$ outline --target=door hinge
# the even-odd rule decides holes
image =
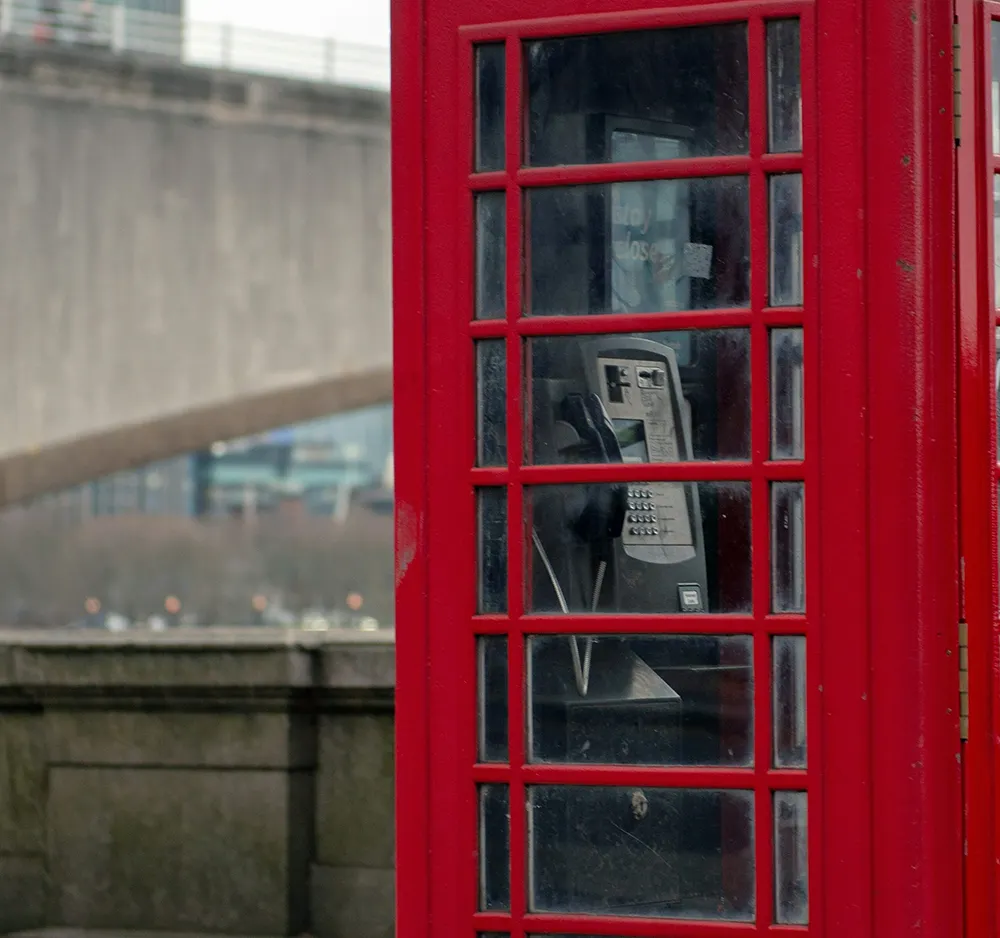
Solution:
[[[967,741],[969,733],[969,692],[968,688],[969,676],[968,637],[968,624],[963,619],[959,624],[959,697],[960,737],[961,741]]]
[[[956,146],[960,145],[961,139],[961,48],[960,27],[957,18],[953,24],[953,107],[954,137]]]

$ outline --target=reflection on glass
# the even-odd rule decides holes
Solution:
[[[802,176],[798,174],[776,175],[770,178],[770,305],[775,306],[797,306],[802,304],[803,288],[802,243]]]
[[[784,328],[770,330],[770,403],[771,459],[802,459],[804,455],[803,362],[803,330],[799,328]]]
[[[506,233],[505,194],[501,192],[478,193],[475,198],[476,230],[476,319],[496,319],[505,317],[506,291],[505,275],[506,267]]]
[[[779,924],[808,924],[808,851],[807,796],[806,792],[774,792],[775,894],[775,921]]]
[[[635,787],[589,787],[539,786],[529,788],[529,911],[542,912],[648,916],[666,918],[700,918],[750,921],[754,915],[753,792]]]
[[[772,611],[776,613],[801,613],[805,610],[804,517],[804,485],[799,482],[782,482],[771,484],[771,563]]]
[[[505,342],[501,339],[480,340],[476,345],[477,387],[477,466],[501,466],[506,464],[507,453],[506,442],[506,391],[505,368]]]
[[[775,636],[772,640],[772,680],[773,756],[774,766],[778,768],[804,768],[806,764],[806,639],[801,636]]]
[[[508,758],[508,725],[507,692],[508,667],[507,656],[507,639],[501,636],[479,637],[477,642],[479,729],[479,761],[484,762],[506,762]]]
[[[630,134],[643,141],[667,136],[682,142],[683,152],[669,155],[703,156],[746,153],[748,149],[748,110],[747,28],[745,23],[549,39],[527,43],[525,47],[528,103],[527,163],[537,166],[582,163],[603,163],[625,159],[648,159],[614,152],[611,142],[613,134]]]
[[[505,48],[503,42],[476,47],[476,130],[475,171],[491,171],[504,169],[505,59]]]
[[[596,462],[675,462],[689,460],[749,459],[750,455],[750,340],[747,328],[622,335],[545,337],[528,340],[526,374],[530,375],[531,407],[526,459],[536,464]],[[592,427],[610,419],[613,435],[601,437]]]
[[[529,253],[527,310],[534,315],[582,315],[605,312],[658,312],[748,305],[749,292],[749,249],[748,186],[746,177],[734,176],[531,189],[526,198]]]
[[[510,823],[509,790],[507,785],[481,785],[479,791],[480,820],[479,825],[480,882],[479,899],[480,911],[505,911],[510,909]]]
[[[747,636],[652,635],[638,636],[554,635],[530,638],[528,660],[529,728],[529,758],[541,762],[665,765],[744,766],[752,764],[753,688],[752,640]]]
[[[477,496],[479,568],[478,579],[478,613],[504,613],[507,608],[507,540],[506,491],[499,487],[478,489]]]
[[[993,20],[991,24],[991,67],[992,133],[993,151],[994,155],[1000,155],[1000,22]]]
[[[530,612],[619,613],[743,613],[751,609],[750,483],[636,482],[534,486],[526,489],[526,607]]]
[[[798,20],[779,20],[767,23],[768,92],[769,96],[768,117],[768,142],[770,152],[794,152],[802,149],[801,125],[802,110],[801,91],[799,24]]]

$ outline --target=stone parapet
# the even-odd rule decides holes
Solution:
[[[301,935],[389,938],[393,928],[393,633],[289,633],[258,630],[160,633],[0,633],[0,933],[49,928],[215,933],[267,936]]]

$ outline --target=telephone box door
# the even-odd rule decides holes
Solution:
[[[446,935],[874,936],[869,602],[865,320],[862,314],[864,172],[853,131],[862,109],[856,4],[833,6],[825,22],[813,1],[680,4],[602,0],[486,0],[470,3],[401,0],[396,6],[395,141],[397,224],[397,358],[413,396],[397,381],[397,425],[425,470],[400,488],[401,591],[414,623],[399,621],[400,684],[414,710],[399,714],[400,757],[414,772],[400,809],[400,929]]]

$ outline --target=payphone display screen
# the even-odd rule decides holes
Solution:
[[[649,449],[647,443],[644,422],[640,419],[611,419],[622,454],[623,462],[650,462]]]
[[[663,27],[666,12],[650,19],[651,28],[540,39],[508,24],[489,38],[490,54],[468,50],[482,102],[493,85],[505,87],[503,120],[477,119],[465,177],[473,238],[457,303],[468,303],[469,361],[454,368],[475,374],[473,477],[478,588],[469,599],[476,642],[461,653],[476,661],[479,908],[478,932],[530,933],[531,916],[593,915],[607,918],[584,931],[629,935],[627,917],[756,923],[755,928],[808,923],[808,750],[806,525],[813,468],[811,343],[809,198],[803,156],[798,22],[755,13],[756,21]],[[543,933],[570,932],[561,922],[544,920]],[[464,497],[449,490],[448,510],[461,511]]]

